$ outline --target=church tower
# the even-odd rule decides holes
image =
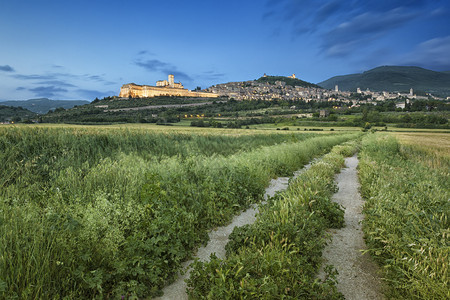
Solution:
[[[174,86],[174,76],[175,75],[172,74],[168,75],[168,80],[169,86],[173,88]]]

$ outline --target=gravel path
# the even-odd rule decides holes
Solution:
[[[197,253],[194,257],[199,258],[200,261],[208,261],[212,253],[215,253],[217,257],[223,259],[226,253],[225,247],[229,240],[229,236],[235,227],[254,223],[258,212],[258,206],[254,203],[249,209],[234,217],[230,225],[217,228],[209,233],[209,237],[210,239],[207,245],[198,249]],[[189,278],[190,269],[189,265],[193,263],[193,259],[183,263],[183,269],[187,271],[183,274],[179,274],[176,281],[163,289],[164,296],[154,299],[166,299],[181,300],[188,299],[186,292],[187,286],[185,280]],[[266,201],[270,195],[270,198],[274,196],[276,192],[284,190],[288,187],[290,177],[279,177],[279,178],[271,180],[269,187],[266,188],[264,198]],[[310,167],[312,165],[308,164],[301,170],[294,172],[294,178]]]
[[[381,281],[378,276],[378,267],[372,260],[369,254],[362,255],[361,250],[367,249],[363,238],[361,222],[364,217],[362,213],[363,204],[364,204],[359,192],[359,185],[356,168],[358,164],[358,160],[356,156],[346,158],[346,166],[336,178],[339,190],[333,197],[333,201],[342,205],[345,209],[345,227],[338,230],[331,230],[332,236],[332,241],[325,247],[323,255],[325,265],[331,264],[336,268],[339,273],[337,277],[337,287],[347,300],[385,299],[382,292],[382,286]],[[324,278],[323,269],[318,276]]]

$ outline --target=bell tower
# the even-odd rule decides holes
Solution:
[[[175,75],[172,74],[168,75],[168,80],[169,86],[173,88],[174,86],[174,76]]]

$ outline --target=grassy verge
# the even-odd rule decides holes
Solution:
[[[397,299],[450,299],[449,278],[449,269],[450,235],[448,214],[450,210],[450,189],[447,165],[440,159],[435,163],[429,161],[434,159],[424,153],[418,148],[400,144],[393,136],[377,135],[368,135],[363,141],[359,170],[362,194],[366,201],[365,210],[366,218],[363,226],[369,251],[383,267],[384,277],[391,287],[390,297]]]
[[[157,295],[160,288],[173,279],[183,260],[187,259],[198,245],[206,241],[209,228],[227,223],[235,212],[262,198],[265,186],[272,177],[288,174],[335,145],[356,137],[353,135],[339,135],[310,138],[303,141],[284,142],[262,147],[259,141],[251,151],[232,151],[226,155],[200,154],[191,149],[206,149],[213,141],[184,136],[161,135],[155,140],[144,132],[117,131],[105,132],[93,128],[94,133],[85,129],[43,129],[39,134],[25,130],[15,129],[2,135],[0,147],[15,157],[5,156],[2,172],[2,186],[0,201],[0,298],[101,298],[140,297]],[[147,152],[161,150],[151,146],[152,142],[169,149],[178,144],[187,151],[186,155],[157,155],[158,159]],[[230,146],[223,142],[223,151]]]
[[[331,201],[331,197],[335,190],[334,175],[344,166],[344,156],[348,156],[355,152],[355,143],[333,147],[331,152],[292,182],[287,191],[280,194],[261,207],[255,223],[235,229],[230,236],[230,242],[227,246],[227,259],[221,260],[212,255],[210,262],[195,262],[188,283],[188,292],[191,299],[339,299],[343,296],[337,292],[335,285],[335,272],[330,268],[326,268],[327,276],[323,281],[317,279],[316,275],[321,263],[321,253],[325,244],[324,230],[331,227],[338,228],[343,225],[343,212],[337,204]]]

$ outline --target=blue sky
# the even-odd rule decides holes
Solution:
[[[154,85],[156,80],[165,79],[170,72],[190,90],[199,85],[203,88],[219,83],[257,79],[264,73],[272,75],[290,75],[294,73],[301,79],[315,83],[325,80],[333,76],[360,72],[382,65],[415,65],[438,71],[450,71],[450,1],[446,0],[385,0],[291,0],[173,1],[55,0],[0,0],[0,100],[19,100],[41,97],[56,99],[92,99],[118,94],[122,84],[131,83]]]

